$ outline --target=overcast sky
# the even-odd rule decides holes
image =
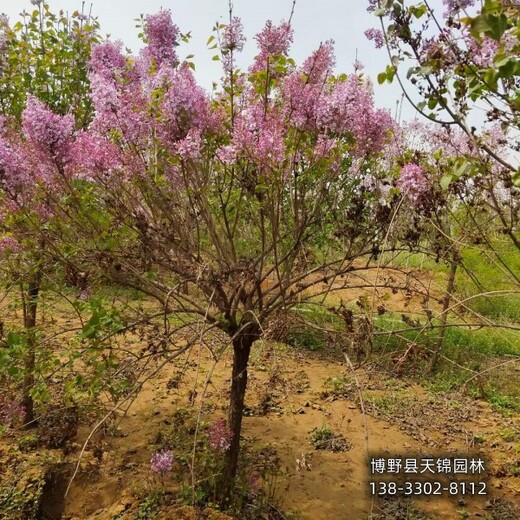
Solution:
[[[402,96],[397,85],[377,85],[376,77],[387,65],[386,51],[375,49],[372,42],[367,41],[363,33],[367,28],[378,26],[378,19],[366,12],[367,0],[297,0],[293,21],[295,33],[292,55],[300,64],[323,41],[330,39],[335,41],[337,61],[337,72],[350,72],[356,57],[365,65],[365,71],[374,81],[375,98],[378,106],[389,108],[394,115],[397,101]],[[93,2],[92,12],[99,18],[103,34],[109,33],[112,39],[119,39],[135,52],[140,46],[134,20],[141,14],[154,13],[162,7],[171,10],[175,22],[183,32],[191,31],[192,39],[187,47],[184,43],[179,49],[180,57],[195,54],[196,76],[202,86],[209,90],[213,81],[218,81],[221,76],[220,64],[211,60],[216,51],[207,50],[206,43],[216,21],[228,22],[228,0],[98,0]],[[293,0],[234,0],[234,14],[242,19],[248,40],[244,51],[242,65],[247,66],[256,52],[254,36],[262,27],[267,19],[271,19],[276,23],[289,17]],[[0,0],[0,12],[6,13],[11,21],[15,21],[23,9],[30,10],[34,9],[29,0]],[[49,0],[52,11],[61,9],[71,12],[81,8],[81,0]],[[405,119],[413,118],[413,110],[406,106],[406,100],[402,113]],[[442,0],[433,0],[432,5],[442,12]],[[86,1],[86,9],[90,9],[90,1]]]

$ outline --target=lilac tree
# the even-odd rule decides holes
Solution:
[[[367,30],[367,35],[379,47],[386,46],[391,63],[378,79],[380,83],[398,81],[405,95],[419,113],[440,127],[434,132],[437,136],[439,159],[446,163],[449,159],[451,167],[442,178],[443,190],[460,179],[476,179],[478,187],[487,193],[487,203],[501,223],[503,230],[516,248],[520,248],[518,233],[518,206],[514,203],[520,181],[518,163],[518,144],[519,120],[520,36],[518,25],[520,6],[516,0],[443,0],[444,12],[437,13],[428,1],[410,3],[403,0],[369,0],[369,10],[380,18],[380,29]],[[509,194],[504,198],[512,202],[504,204],[496,196],[497,185]],[[443,153],[447,146],[450,153]]]
[[[32,145],[39,162],[38,188],[56,216],[48,237],[56,251],[70,250],[70,242],[89,245],[67,262],[86,262],[107,279],[140,290],[158,301],[164,314],[173,314],[200,323],[203,335],[216,328],[225,333],[233,352],[228,428],[229,433],[220,488],[223,504],[231,497],[237,469],[249,357],[253,345],[273,323],[299,304],[348,284],[342,277],[364,267],[354,264],[355,259],[379,254],[379,244],[388,227],[388,214],[380,205],[379,180],[388,173],[380,170],[379,159],[395,128],[389,113],[374,107],[370,86],[358,68],[351,74],[335,75],[333,45],[326,41],[300,67],[288,56],[293,34],[290,24],[268,22],[255,39],[260,51],[247,71],[238,70],[235,57],[244,44],[240,20],[232,17],[229,25],[217,27],[218,59],[222,59],[224,74],[219,92],[212,98],[196,83],[190,63],[180,61],[175,49],[182,37],[168,10],[143,18],[144,48],[137,57],[125,55],[121,43],[105,41],[92,49],[89,77],[94,117],[87,130],[72,130],[71,116],[58,116],[31,98],[24,114],[23,136],[5,141],[4,150],[15,150],[20,139]],[[373,180],[372,189],[366,189],[366,176]]]
[[[54,179],[64,172],[68,144],[74,130],[74,120],[72,116],[59,116],[34,97],[30,96],[23,114],[21,131],[9,127],[9,123],[4,120],[0,138],[0,180],[2,188],[1,206],[2,210],[2,228],[7,232],[2,239],[4,258],[8,263],[13,281],[22,288],[23,324],[27,334],[23,341],[26,349],[24,367],[23,389],[24,423],[31,423],[34,418],[33,392],[36,354],[36,324],[38,300],[46,262],[47,243],[45,230],[53,216],[54,204],[52,198],[58,196],[57,184]],[[21,338],[11,335],[11,340],[17,343]]]
[[[394,123],[386,111],[374,109],[370,88],[360,72],[337,76],[333,74],[334,56],[331,42],[324,43],[299,67],[288,55],[293,35],[291,25],[268,22],[256,37],[259,53],[247,71],[237,70],[235,59],[244,44],[240,21],[235,18],[217,34],[224,75],[220,91],[212,100],[196,83],[188,63],[180,63],[175,50],[181,34],[166,10],[143,19],[146,46],[137,57],[123,56],[120,43],[105,42],[93,50],[90,77],[95,114],[90,130],[78,134],[71,174],[86,180],[91,194],[111,220],[111,227],[118,245],[103,251],[113,279],[154,296],[168,312],[186,314],[226,333],[233,348],[229,425],[232,434],[222,477],[222,499],[228,501],[236,473],[249,357],[253,343],[261,337],[269,322],[309,296],[308,288],[325,283],[353,269],[353,259],[371,252],[387,222],[374,220],[378,206],[377,197],[361,188],[361,178],[369,171],[378,176],[377,159],[391,135]]]
[[[7,340],[16,345],[23,345],[26,350],[23,389],[23,403],[25,411],[25,423],[32,423],[34,416],[32,393],[37,392],[34,383],[37,309],[41,285],[48,259],[49,243],[47,230],[58,206],[59,192],[56,176],[62,178],[69,158],[68,147],[76,126],[87,126],[92,115],[87,72],[91,45],[97,41],[97,22],[88,15],[76,11],[69,17],[62,11],[54,15],[45,2],[33,2],[36,7],[32,13],[22,12],[22,20],[11,25],[5,15],[0,18],[0,190],[0,239],[3,261],[10,286],[20,287],[23,316],[24,337],[15,334],[7,335]]]

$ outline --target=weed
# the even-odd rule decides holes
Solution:
[[[323,398],[333,397],[338,398],[344,398],[349,396],[349,395],[355,387],[352,381],[343,375],[342,376],[332,377],[327,378],[324,384],[324,392],[321,394]]]
[[[21,452],[27,452],[32,450],[38,446],[39,442],[39,436],[35,433],[29,434],[18,439],[18,446]]]
[[[376,505],[377,512],[373,513],[369,516],[369,520],[394,520],[398,519],[405,520],[433,520],[430,516],[423,511],[417,508],[411,500],[398,498],[386,497],[380,501]]]
[[[520,436],[519,432],[508,428],[505,428],[501,430],[500,429],[499,434],[502,439],[507,442],[513,442],[520,438]]]
[[[161,503],[161,496],[159,493],[155,493],[140,503],[137,511],[135,516],[135,520],[146,520],[154,518],[158,514]]]
[[[474,444],[484,444],[486,441],[486,436],[481,434],[474,434],[473,436],[473,440]]]
[[[504,499],[491,499],[485,508],[489,510],[485,515],[483,520],[518,520],[520,517],[520,508],[511,503]]]
[[[390,393],[383,395],[375,395],[367,394],[365,397],[365,403],[368,409],[378,415],[378,414],[390,416],[394,415],[397,411],[402,410],[406,407],[406,398],[395,393]]]
[[[487,398],[491,405],[494,410],[498,412],[507,417],[511,417],[514,411],[520,411],[520,404],[517,399],[507,395],[502,394],[497,391],[493,389],[488,395]]]
[[[343,435],[334,433],[330,428],[325,425],[312,431],[311,438],[311,444],[318,450],[323,450],[336,452],[345,451],[351,448],[351,444],[347,441]]]

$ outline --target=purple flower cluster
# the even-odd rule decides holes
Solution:
[[[174,48],[177,46],[180,33],[179,28],[174,24],[169,10],[162,10],[155,14],[147,16],[145,22],[145,32],[148,42],[148,50],[159,66],[164,63],[173,64],[177,61],[177,55]]]
[[[368,40],[373,41],[376,48],[378,49],[383,47],[384,43],[384,37],[383,32],[379,29],[374,28],[370,28],[365,31],[364,34]]]
[[[233,17],[230,23],[225,28],[222,39],[222,50],[224,50],[223,63],[224,70],[229,73],[234,69],[234,52],[240,52],[243,50],[246,39],[243,34],[243,26],[240,19],[237,17]]]
[[[3,256],[21,251],[21,246],[17,240],[10,236],[6,236],[0,239],[0,255]]]
[[[29,170],[27,167],[26,155],[19,143],[13,144],[9,142],[6,138],[0,136],[0,185],[4,188],[11,191],[17,191],[29,182]]]
[[[220,453],[224,453],[230,449],[233,437],[233,433],[227,425],[225,419],[218,419],[210,425],[208,433],[208,437],[209,445],[212,450]]]
[[[187,65],[183,64],[180,68],[174,70],[170,68],[164,68],[152,80],[148,96],[153,97],[153,89],[162,87],[164,91],[160,107],[163,124],[159,129],[159,134],[164,137],[165,141],[171,141],[186,136],[189,130],[194,127],[203,132],[207,131],[211,132],[216,130],[220,125],[220,113],[210,106],[209,98],[203,88],[198,85],[192,71]]]
[[[236,162],[237,156],[237,152],[236,148],[232,145],[226,145],[217,149],[216,154],[217,158],[225,164],[231,164]]]
[[[75,174],[79,177],[91,179],[95,177],[99,174],[104,175],[109,174],[120,167],[122,163],[120,155],[120,151],[115,144],[106,138],[93,132],[82,131],[78,133],[75,141],[71,147],[70,151],[71,161],[69,166],[75,170]]]
[[[358,75],[351,75],[344,81],[338,82],[327,96],[321,96],[317,111],[317,122],[320,129],[342,134],[351,133],[355,139],[355,148],[352,152],[357,156],[363,156],[368,153],[376,153],[381,150],[394,126],[393,120],[388,111],[374,108],[372,93]]]
[[[468,57],[479,67],[491,67],[498,52],[501,44],[493,39],[485,36],[479,41],[473,38],[473,37],[469,32],[464,34],[464,38],[466,42],[468,50]],[[505,52],[510,52],[514,46],[512,47],[507,44],[508,35],[505,33],[502,38]]]
[[[260,50],[264,55],[269,56],[286,54],[293,40],[293,31],[290,25],[286,22],[281,22],[280,26],[275,26],[269,19],[260,33],[255,36],[257,42]]]
[[[280,55],[286,55],[293,40],[293,28],[286,22],[281,22],[279,26],[274,25],[269,19],[265,25],[262,31],[255,36],[260,52],[250,69],[251,72],[257,72],[265,69],[268,59],[273,56]]]
[[[171,471],[173,466],[174,456],[171,450],[164,450],[153,453],[150,462],[151,470],[157,473],[163,475]]]
[[[119,42],[106,42],[94,46],[91,52],[90,65],[92,72],[106,78],[113,78],[115,72],[124,70],[126,61],[122,51],[123,43],[118,41]]]
[[[191,129],[183,140],[177,142],[176,146],[177,152],[182,160],[198,160],[201,156],[201,149],[202,143],[201,134],[198,129]]]
[[[329,40],[320,45],[318,49],[308,58],[306,59],[301,68],[306,77],[306,83],[309,84],[322,85],[323,83],[331,74],[335,65],[335,59],[333,41]]]
[[[430,188],[430,182],[426,176],[423,168],[415,163],[407,163],[401,170],[397,183],[398,188],[407,196],[414,205],[418,204],[422,197]]]
[[[369,5],[367,9],[368,12],[373,12],[377,10],[379,6],[378,5],[378,0],[368,0],[368,3]]]
[[[263,110],[260,105],[252,105],[248,110],[243,112],[236,120],[233,136],[232,149],[221,149],[218,157],[225,161],[225,156],[230,154],[226,154],[226,150],[230,152],[233,150],[244,155],[247,159],[252,160],[263,169],[275,169],[285,161],[285,145],[284,141],[286,129],[279,113],[274,111],[264,116]]]
[[[475,0],[443,0],[443,3],[446,8],[444,15],[446,17],[452,17],[460,11],[468,8],[475,4]]]
[[[50,151],[54,157],[63,157],[70,139],[74,131],[74,118],[71,114],[64,116],[56,114],[34,96],[30,95],[27,99],[27,106],[23,113],[23,120],[22,124],[25,137],[34,144],[43,150]]]
[[[241,51],[243,50],[246,39],[243,34],[243,26],[241,20],[237,17],[233,17],[230,23],[226,27],[223,34],[222,41],[222,49],[231,51],[232,50]]]

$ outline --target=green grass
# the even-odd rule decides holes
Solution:
[[[326,349],[329,343],[329,338],[326,331],[321,329],[336,330],[341,330],[344,326],[343,321],[324,306],[319,304],[306,303],[295,306],[290,312],[296,319],[293,326],[291,326],[285,339],[285,343],[294,347],[312,351],[322,350]]]
[[[492,244],[501,259],[499,261],[493,253],[485,252],[486,246],[478,247],[467,247],[462,252],[463,263],[466,269],[459,268],[456,281],[457,295],[462,299],[473,297],[465,303],[469,308],[485,317],[495,320],[520,323],[520,294],[475,296],[483,292],[502,291],[520,291],[520,254],[517,248],[508,240],[502,240],[496,239]],[[442,287],[445,283],[446,276],[449,268],[445,262],[437,262],[432,258],[423,254],[413,253],[401,253],[394,257],[388,252],[383,258],[384,262],[392,261],[393,265],[407,269],[419,269],[430,272],[434,278]]]
[[[468,307],[488,318],[504,321],[520,323],[520,252],[509,242],[502,243],[497,241],[493,246],[498,250],[503,266],[492,254],[484,254],[478,249],[468,249],[464,251],[463,256],[464,264],[474,279],[473,281],[467,273],[461,272],[458,278],[457,285],[462,297],[468,297],[475,296],[483,292],[502,291],[519,291],[519,294],[501,295],[490,295],[473,298],[467,302]],[[476,284],[474,280],[479,283],[480,287]]]
[[[495,358],[503,359],[503,356],[520,357],[520,331],[505,329],[484,328],[477,330],[455,327],[446,329],[441,359],[435,373],[431,373],[431,353],[436,344],[439,329],[421,331],[409,331],[391,335],[375,335],[374,350],[381,363],[391,370],[395,370],[395,360],[400,358],[407,349],[412,346],[407,358],[401,368],[401,372],[404,376],[413,377],[430,390],[436,392],[446,392],[464,388],[474,396],[486,398],[495,411],[507,416],[520,411],[520,385],[514,381],[514,374],[510,377],[504,377],[503,369],[489,370],[478,377],[473,377],[478,373],[489,368]],[[377,319],[376,324],[380,330],[391,331],[406,329],[407,325],[396,316],[388,314]]]
[[[476,330],[465,327],[450,326],[446,329],[442,353],[452,359],[465,360],[473,354],[477,354],[487,357],[510,355],[520,356],[520,331],[500,328],[486,327]],[[401,332],[397,335],[375,335],[375,350],[382,352],[405,347],[408,342],[415,342],[428,348],[433,348],[439,335],[439,329],[421,331],[411,331]],[[374,322],[379,331],[384,330],[390,332],[410,328],[397,315],[388,314],[384,316],[375,318]]]

